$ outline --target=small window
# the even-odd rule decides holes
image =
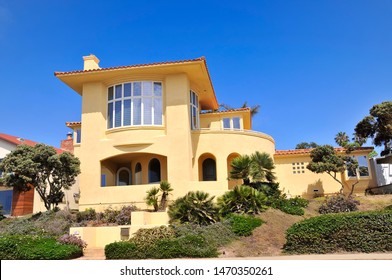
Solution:
[[[226,129],[230,129],[231,127],[230,122],[231,124],[231,119],[229,118],[223,118],[223,128]]]
[[[239,129],[241,128],[240,123],[240,119],[239,117],[235,117],[231,120],[233,120],[233,129]]]
[[[75,131],[76,135],[76,143],[79,144],[81,143],[81,129],[78,129]]]

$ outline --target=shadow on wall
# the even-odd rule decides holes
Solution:
[[[312,198],[324,196],[324,192],[323,183],[320,179],[309,185],[308,184],[307,191],[302,194],[302,196],[308,198]]]

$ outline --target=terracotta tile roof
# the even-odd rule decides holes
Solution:
[[[12,144],[19,145],[23,145],[34,146],[37,144],[39,144],[39,142],[37,142],[19,137],[6,134],[2,133],[0,133],[0,139],[1,139],[8,142]],[[58,154],[65,152],[64,151],[58,148],[54,147]]]
[[[137,64],[125,66],[119,66],[103,68],[87,70],[78,70],[63,72],[54,72],[54,75],[57,76],[75,74],[91,72],[97,72],[114,70],[123,69],[138,68],[151,66],[164,65],[182,64],[183,63],[199,61],[203,61],[205,62],[206,60],[204,56],[195,59],[181,60],[176,61],[158,62],[153,63]],[[207,70],[208,72],[208,68],[206,66]]]
[[[292,155],[304,155],[309,154],[312,149],[293,149],[289,150],[276,150],[275,152],[275,156]],[[356,150],[372,151],[375,148],[371,147],[360,147],[355,149]],[[344,152],[345,150],[345,148],[337,147],[339,148],[334,148],[336,152]]]
[[[69,127],[80,126],[81,124],[81,122],[66,122],[66,126]]]
[[[210,111],[206,111],[200,113],[202,114],[212,114],[227,113],[234,112],[249,111],[250,113],[251,109],[247,107],[248,108],[241,108],[226,110]]]

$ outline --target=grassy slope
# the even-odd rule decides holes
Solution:
[[[311,201],[308,206],[303,217],[290,215],[275,209],[270,209],[258,216],[266,223],[260,227],[255,229],[252,236],[242,238],[225,247],[220,249],[221,255],[219,256],[223,258],[238,257],[249,257],[281,255],[281,249],[285,242],[285,232],[291,225],[306,218],[319,215],[317,211],[323,200],[323,198],[318,198]],[[384,195],[380,196],[376,196],[356,197],[361,203],[358,207],[360,211],[377,210],[383,209],[386,206],[392,204],[392,195]]]

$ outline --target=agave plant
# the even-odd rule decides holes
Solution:
[[[266,204],[267,200],[266,195],[262,193],[253,188],[248,186],[243,185],[241,186],[237,186],[232,190],[227,192],[222,196],[218,198],[218,202],[219,214],[224,217],[225,216],[232,213],[245,214],[257,214],[264,211],[267,207]]]
[[[210,194],[201,191],[189,192],[183,197],[176,199],[173,204],[170,204],[168,214],[170,218],[170,223],[174,223],[178,222],[183,223],[192,223],[200,225],[205,225],[212,224],[218,221],[217,209],[213,202],[214,196],[210,197]]]

